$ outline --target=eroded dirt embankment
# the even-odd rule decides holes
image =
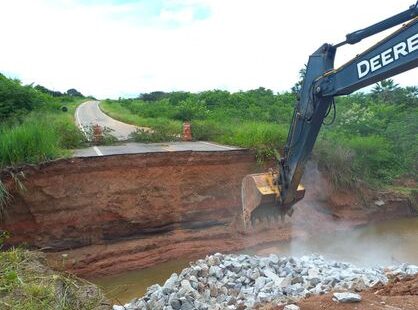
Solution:
[[[308,173],[306,178],[307,194],[292,218],[283,223],[269,227],[264,226],[249,233],[243,233],[240,227],[241,203],[241,182],[244,176],[262,169],[256,162],[254,154],[244,150],[219,152],[188,152],[123,155],[89,158],[79,158],[60,160],[37,166],[29,166],[22,168],[26,176],[24,193],[14,192],[14,200],[8,211],[8,216],[0,228],[11,232],[10,245],[24,243],[30,246],[48,250],[50,258],[79,275],[88,276],[111,273],[146,267],[179,257],[196,258],[210,253],[236,251],[262,243],[278,241],[309,234],[310,229],[328,231],[365,223],[373,219],[411,215],[409,199],[396,197],[389,193],[376,196],[370,195],[361,203],[351,192],[325,196],[326,181],[317,179],[317,175]],[[13,180],[4,172],[1,179],[12,189]],[[384,201],[384,205],[379,207],[372,202],[378,200]],[[322,207],[329,204],[330,208]]]

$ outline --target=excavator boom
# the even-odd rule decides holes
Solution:
[[[305,190],[300,184],[306,162],[311,153],[322,124],[334,103],[334,96],[346,95],[367,86],[418,66],[418,2],[407,10],[366,28],[347,35],[346,40],[336,45],[324,44],[309,57],[305,76],[294,112],[283,156],[279,162],[276,170],[266,173],[249,175],[244,178],[242,185],[243,222],[246,227],[266,218],[276,218],[292,214],[294,204],[303,198]],[[363,39],[404,22],[408,22],[398,30],[339,68],[334,70],[334,61],[337,48],[345,44],[355,44]]]

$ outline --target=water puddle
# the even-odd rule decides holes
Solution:
[[[175,272],[179,273],[186,267],[187,267],[190,261],[186,259],[179,259],[163,263],[152,267],[134,271],[130,271],[114,275],[105,276],[100,278],[90,279],[90,281],[102,288],[108,298],[113,302],[119,304],[123,304],[136,297],[139,297],[144,295],[148,287],[154,284],[164,284],[167,279]]]

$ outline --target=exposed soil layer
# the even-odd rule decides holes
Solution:
[[[385,296],[395,296],[414,295],[418,295],[418,276],[409,278],[402,279],[396,278],[391,280],[388,284],[384,286],[382,285],[374,288],[375,294]]]
[[[317,173],[307,173],[305,179],[307,190],[306,198],[299,204],[294,216],[283,223],[262,226],[249,232],[243,232],[241,225],[241,181],[245,175],[266,169],[257,165],[254,153],[244,150],[219,152],[195,152],[155,153],[66,159],[35,166],[24,167],[26,192],[13,191],[13,180],[6,171],[1,174],[1,178],[12,192],[14,199],[8,210],[8,216],[0,228],[11,233],[9,246],[24,243],[32,247],[44,249],[51,260],[63,264],[62,254],[66,254],[64,261],[67,269],[80,275],[87,276],[113,273],[147,267],[180,257],[195,258],[216,252],[232,252],[264,243],[287,240],[308,235],[310,230],[332,231],[366,223],[372,220],[407,216],[413,213],[409,200],[389,193],[370,194],[361,202],[351,193],[335,193],[329,197],[326,181],[318,178]],[[375,205],[376,200],[383,202],[380,206]]]
[[[300,308],[302,310],[318,310],[322,309],[339,310],[405,310],[416,310],[418,305],[418,276],[411,278],[402,280],[396,279],[388,283],[388,285],[375,288],[360,293],[362,300],[358,303],[337,303],[332,300],[332,293],[319,296],[313,296],[296,303]],[[260,308],[264,310],[282,310],[284,306],[273,306],[271,305]]]

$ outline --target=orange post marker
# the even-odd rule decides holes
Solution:
[[[192,141],[192,135],[191,126],[190,122],[184,122],[183,125],[183,129],[182,140],[185,141]]]
[[[93,143],[96,144],[100,144],[103,138],[103,130],[100,125],[96,124],[94,125],[93,126]]]

